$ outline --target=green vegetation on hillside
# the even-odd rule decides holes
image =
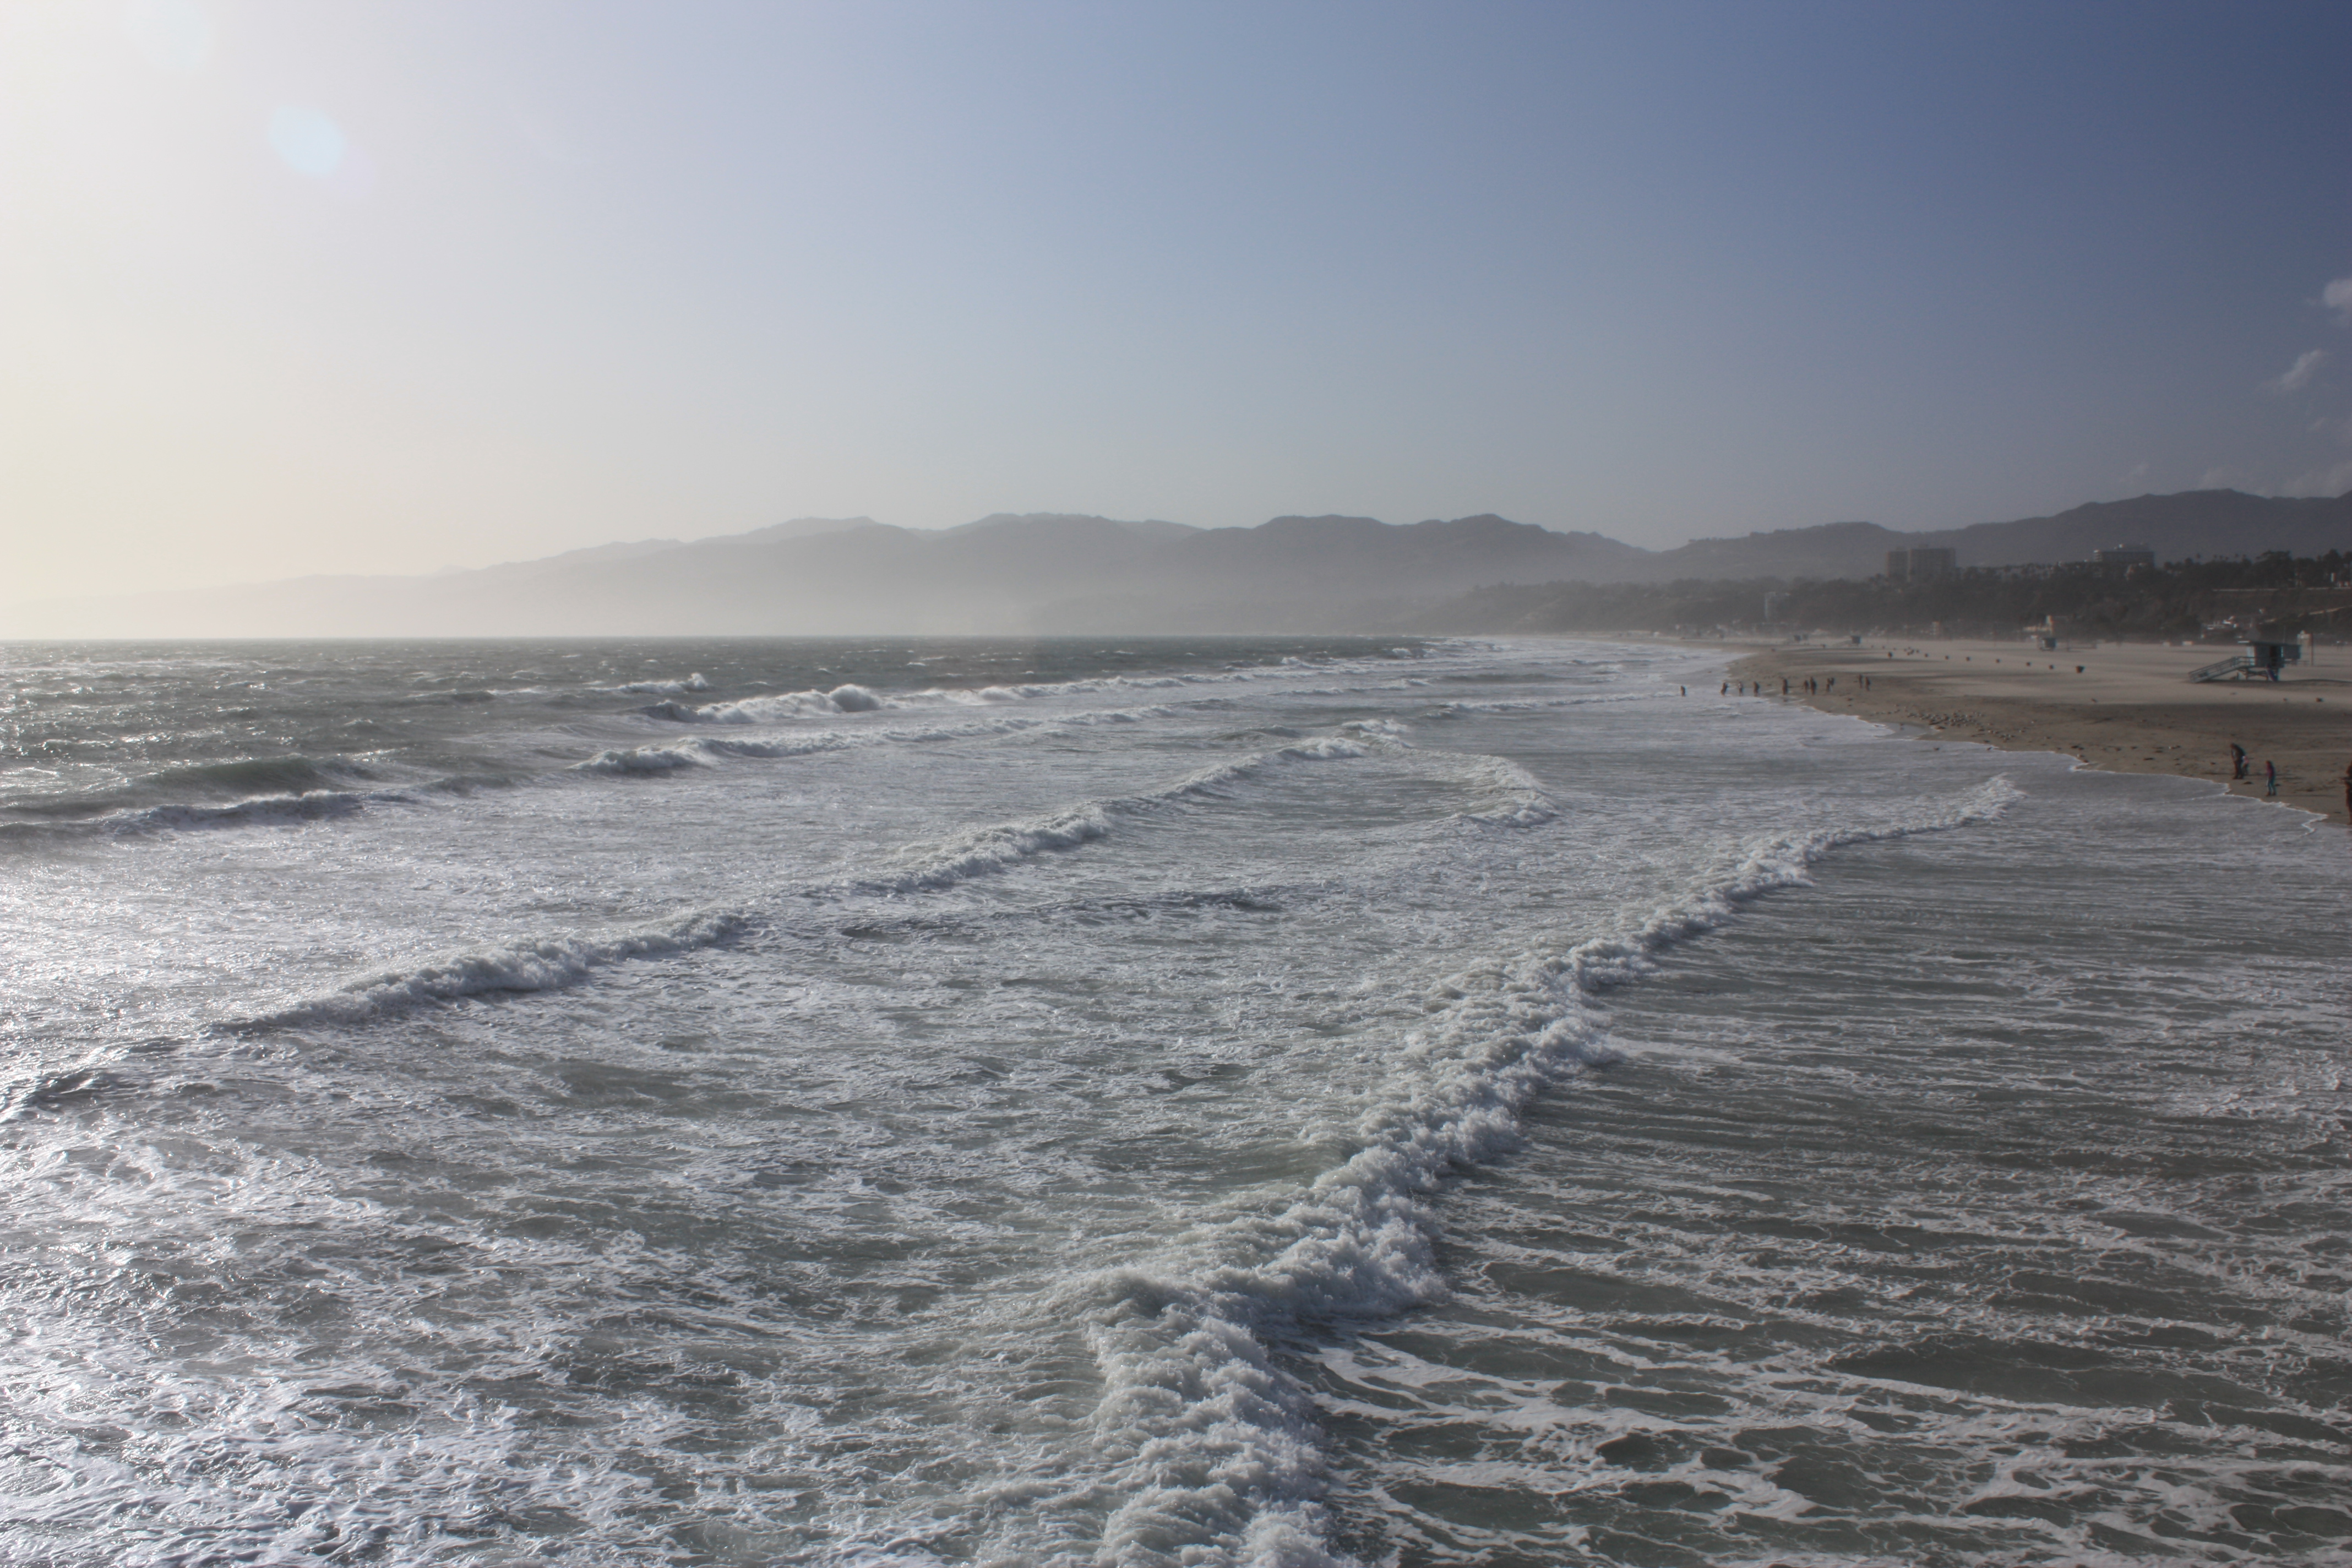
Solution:
[[[2352,632],[2352,555],[2335,551],[2302,559],[2276,551],[2251,559],[2186,561],[2120,571],[2084,563],[1967,570],[1931,579],[1682,581],[1663,584],[1559,583],[1482,588],[1439,605],[1416,628],[1435,632],[1654,631],[1690,634],[1764,629],[1921,635],[2008,636],[2053,618],[2064,635],[2107,638],[2231,637],[2248,626],[2339,637]]]

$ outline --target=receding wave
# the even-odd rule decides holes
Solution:
[[[1904,819],[1751,842],[1684,895],[1606,934],[1523,952],[1450,976],[1432,997],[1433,1024],[1410,1039],[1384,1101],[1359,1125],[1360,1149],[1278,1215],[1230,1218],[1193,1264],[1112,1269],[1090,1284],[1091,1336],[1105,1390],[1095,1417],[1096,1438],[1109,1465],[1108,1489],[1124,1500],[1107,1521],[1099,1555],[1105,1560],[1336,1563],[1321,1538],[1324,1465],[1308,1400],[1268,1349],[1308,1323],[1389,1315],[1443,1293],[1426,1196],[1452,1172],[1492,1155],[1516,1135],[1521,1110],[1564,1070],[1613,1060],[1601,1027],[1600,995],[1649,971],[1668,949],[1722,926],[1756,898],[1808,881],[1813,862],[1843,846],[1966,826],[1998,816],[2021,794],[2004,776]]]

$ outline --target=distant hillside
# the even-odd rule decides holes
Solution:
[[[1635,630],[1697,635],[1756,631],[1769,618],[1780,633],[1795,629],[1842,634],[2016,636],[2021,627],[2053,620],[2067,637],[2234,639],[2251,625],[2290,635],[2306,631],[2336,641],[2352,630],[2352,554],[2330,551],[2314,558],[2267,552],[2252,561],[2230,558],[2115,572],[2084,563],[1969,568],[1927,579],[1695,580],[1643,584],[1568,583],[1486,586],[1429,609],[1402,630],[1441,634],[1619,633]]]
[[[2123,501],[2089,503],[2055,515],[1912,536],[1906,543],[1956,547],[1961,565],[1980,566],[2055,563],[2087,559],[2093,549],[2120,543],[2146,544],[2163,561],[2284,552],[2299,556],[2315,556],[2352,544],[2352,494],[2321,499],[2264,498],[2225,489],[2144,496]]]
[[[1777,578],[1865,578],[1882,572],[1885,552],[1900,547],[1952,547],[1961,566],[1998,566],[2087,560],[2094,549],[2123,543],[2146,544],[2163,561],[2282,551],[2310,557],[2352,543],[2352,493],[2330,499],[2263,498],[2231,490],[2203,490],[2087,504],[2051,516],[1916,533],[1898,533],[1867,522],[1843,522],[1727,539],[1706,539],[1651,556],[1639,580]]]
[[[1552,531],[1488,514],[1399,526],[1355,516],[1281,516],[1254,529],[1212,529],[1067,514],[996,514],[952,530],[919,533],[860,518],[797,520],[729,537],[685,542],[652,539],[488,568],[417,577],[316,577],[244,586],[11,606],[0,614],[0,636],[143,637],[931,633],[985,634],[1323,631],[1402,627],[1445,600],[1479,587],[1570,583],[1664,583],[1689,579],[1867,579],[1898,545],[1952,544],[1969,566],[2083,559],[2099,544],[2147,543],[2163,558],[2352,548],[2352,500],[2275,500],[2218,490],[2082,507],[2057,516],[1921,534],[1899,534],[1868,522],[1836,523],[1646,551],[1599,534]]]
[[[1593,534],[1563,534],[1489,516],[1393,527],[1365,517],[1278,518],[1255,530],[1209,530],[1061,514],[998,515],[953,530],[921,533],[862,520],[811,520],[741,535],[688,542],[652,542],[425,578],[318,577],[247,586],[19,606],[0,626],[6,635],[101,637],[833,634],[886,631],[950,634],[1318,630],[1392,620],[1411,608],[1485,583],[1534,581],[1634,570],[1647,552]]]

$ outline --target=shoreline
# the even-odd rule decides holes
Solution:
[[[2352,657],[2326,649],[2342,667],[2289,668],[2279,682],[2190,682],[2189,671],[2226,655],[2221,647],[2112,644],[2046,650],[2015,641],[1869,639],[1859,645],[1755,645],[1727,665],[1730,680],[1763,683],[1770,698],[2012,751],[2047,751],[2074,756],[2088,766],[2112,772],[2166,773],[2220,784],[2234,795],[2263,800],[2266,762],[2279,769],[2278,801],[2341,824],[2347,821],[2344,771],[2352,762]],[[2229,747],[2233,741],[2249,752],[2248,779],[2232,780]]]

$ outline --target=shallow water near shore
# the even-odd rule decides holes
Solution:
[[[2177,780],[2112,777],[1715,693],[1706,655],[1609,644],[1297,640],[359,645],[8,649],[0,815],[5,1213],[0,1218],[0,1563],[1989,1563],[2352,1561],[2346,926],[2352,855],[2337,833]]]

